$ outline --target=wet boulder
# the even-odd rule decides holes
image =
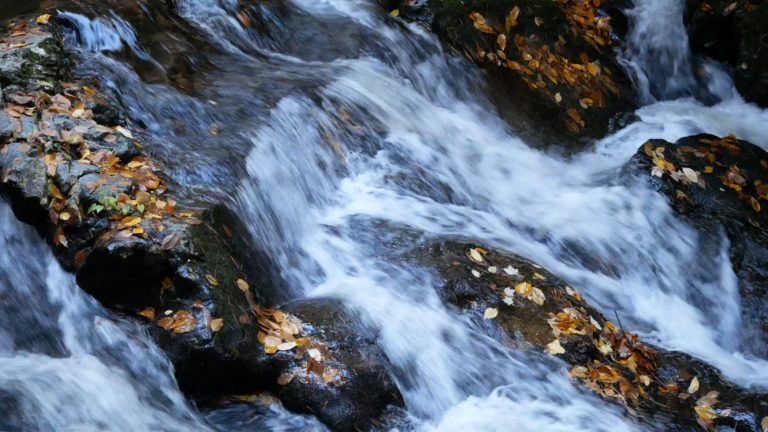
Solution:
[[[66,78],[68,58],[64,55],[62,46],[59,40],[51,34],[26,21],[19,21],[12,29],[10,33],[3,35],[0,39],[0,86],[17,85],[22,86],[28,91],[43,90],[52,91],[58,85],[58,81]]]
[[[298,411],[314,414],[335,430],[363,430],[375,424],[389,406],[402,405],[401,396],[387,372],[386,358],[375,343],[375,337],[335,303],[307,301],[289,306],[294,314],[265,306],[277,303],[273,288],[267,286],[273,278],[263,275],[272,264],[266,254],[252,251],[241,255],[243,228],[233,232],[238,216],[193,196],[183,186],[166,179],[161,166],[141,151],[137,130],[123,118],[104,125],[92,108],[108,100],[92,88],[74,83],[61,84],[61,88],[32,86],[16,81],[11,70],[0,68],[0,81],[13,83],[2,88],[10,129],[0,141],[0,189],[20,219],[35,226],[45,236],[62,266],[75,274],[79,285],[108,307],[145,322],[156,341],[173,362],[178,382],[186,393],[197,399],[262,391],[274,391],[286,405]],[[1,55],[17,48],[0,46]],[[49,39],[41,29],[28,31]]]
[[[700,0],[688,0],[686,4],[686,21],[692,50],[696,53],[707,56],[729,65],[733,68],[734,80],[738,90],[746,100],[764,107],[768,106],[768,49],[765,44],[768,39],[768,3],[744,0],[733,1],[727,0],[704,1]]]
[[[513,123],[546,124],[566,142],[588,141],[603,135],[621,121],[621,113],[631,112],[636,104],[631,82],[616,61],[613,45],[618,39],[612,31],[610,14],[598,7],[600,2],[569,0],[546,0],[526,2],[477,0],[465,2],[447,0],[428,2],[434,31],[456,50],[488,72],[502,112]],[[419,10],[424,5],[418,2],[388,2],[385,7],[399,6],[398,13],[406,17],[415,8],[414,14],[423,15]],[[617,7],[610,10],[617,16],[621,15]]]
[[[471,244],[455,242],[435,243],[418,253],[419,259],[435,267],[443,281],[440,293],[445,300],[471,319],[485,333],[513,349],[543,352],[567,362],[572,380],[607,400],[625,406],[628,412],[651,425],[658,419],[670,419],[676,430],[691,430],[703,426],[710,430],[730,430],[732,426],[740,430],[760,430],[760,422],[768,413],[768,396],[735,386],[723,379],[718,370],[684,353],[665,351],[644,342],[637,336],[625,330],[620,321],[611,321],[589,304],[581,294],[551,272],[521,257]]]
[[[765,355],[768,338],[768,309],[764,306],[768,291],[768,231],[768,153],[764,149],[732,136],[720,137],[703,134],[680,139],[675,144],[661,140],[651,140],[638,150],[628,167],[631,172],[647,180],[668,198],[672,207],[685,217],[700,234],[703,244],[721,244],[720,236],[723,231],[729,242],[729,256],[739,281],[744,321],[754,328],[756,343],[750,348],[758,355]]]
[[[374,331],[368,328],[338,301],[330,299],[312,299],[287,303],[282,309],[296,317],[304,323],[305,337],[309,340],[298,355],[292,353],[276,356],[275,365],[282,371],[277,381],[281,386],[276,393],[286,407],[298,412],[313,414],[334,430],[354,431],[359,430],[370,430],[375,426],[381,426],[389,409],[403,406],[403,400],[389,372],[389,363],[384,353],[377,344],[377,336]]]

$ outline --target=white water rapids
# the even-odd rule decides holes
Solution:
[[[665,428],[638,424],[618,408],[570,384],[565,364],[512,351],[487,338],[438,298],[434,277],[422,268],[383,257],[385,247],[407,251],[430,239],[461,238],[524,255],[567,280],[608,316],[618,314],[625,326],[664,348],[685,351],[719,368],[730,380],[745,386],[768,387],[768,362],[753,329],[742,322],[736,278],[730,266],[724,235],[718,245],[703,245],[696,232],[673,213],[663,197],[638,180],[621,175],[621,168],[648,138],[673,140],[696,133],[733,134],[762,146],[768,145],[768,113],[741,100],[719,65],[702,63],[707,91],[722,101],[709,107],[689,97],[698,85],[681,18],[682,8],[666,8],[668,0],[636,0],[628,49],[621,54],[648,104],[636,112],[640,120],[598,142],[594,148],[570,158],[533,148],[514,136],[482,92],[482,77],[469,63],[444,52],[435,37],[418,26],[397,23],[370,0],[291,0],[290,4],[317,19],[360,26],[376,39],[363,44],[357,57],[322,61],[282,52],[244,32],[232,15],[236,1],[179,0],[179,12],[240,64],[245,78],[259,79],[247,66],[259,54],[279,65],[327,77],[312,97],[302,93],[288,93],[270,109],[266,120],[246,126],[241,133],[253,147],[247,159],[247,174],[231,191],[255,241],[268,249],[296,295],[338,297],[380,332],[382,347],[392,364],[415,429],[427,431],[615,431]],[[29,402],[29,410],[52,422],[50,428],[128,430],[116,426],[129,421],[132,429],[198,430],[207,427],[181,399],[157,350],[144,342],[127,357],[137,363],[105,362],[93,354],[94,344],[132,346],[131,334],[92,304],[54,264],[41,252],[28,258],[50,275],[42,288],[62,312],[59,322],[68,356],[55,358],[12,351],[0,336],[0,353],[8,353],[0,364],[0,390],[13,389],[23,372],[24,395],[47,394],[50,399]],[[115,38],[131,34],[125,23],[95,26],[86,20],[78,25],[110,44],[90,40],[85,49],[114,48]],[[162,378],[162,404],[145,400],[146,390],[130,373],[138,369]],[[598,271],[582,263],[575,250],[611,266],[612,272]],[[61,381],[48,391],[32,386],[36,379]],[[2,213],[4,236],[21,230]],[[356,121],[376,132],[350,135]],[[103,397],[105,388],[124,397],[118,400]],[[73,419],[55,416],[56,411],[81,416]],[[73,404],[96,405],[92,410],[76,409]],[[132,36],[122,42],[140,50]],[[61,393],[77,381],[77,391]],[[720,253],[701,254],[705,246]]]

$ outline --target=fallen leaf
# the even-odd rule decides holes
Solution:
[[[492,27],[487,24],[485,19],[482,15],[477,12],[473,12],[469,15],[473,23],[475,28],[482,32],[491,34],[495,32]]]
[[[562,346],[559,340],[560,339],[555,339],[555,340],[548,344],[547,345],[545,349],[545,352],[549,354],[554,355],[564,354],[565,350]]]
[[[517,21],[520,13],[520,9],[517,5],[510,10],[510,11],[505,20],[505,28],[508,33],[513,27],[517,26],[518,22]]]
[[[45,14],[38,16],[36,19],[36,23],[39,24],[45,25],[49,23],[51,16],[50,14]]]
[[[497,37],[497,43],[502,51],[506,50],[507,44],[507,38],[505,34],[499,34]]]
[[[519,270],[514,267],[510,265],[503,269],[506,274],[510,276],[515,276],[519,274]]]
[[[220,331],[223,327],[225,321],[221,318],[217,318],[212,320],[211,319],[210,325],[211,331],[216,332]]]
[[[400,13],[399,9],[395,9],[390,12],[390,16],[395,17],[399,17]]]
[[[483,263],[484,259],[482,255],[477,248],[471,248],[469,254],[471,260],[477,263]]]
[[[214,286],[218,286],[218,282],[217,279],[213,276],[209,274],[207,274],[205,275],[207,282]]]
[[[155,316],[155,309],[152,307],[147,307],[138,313],[138,315],[142,316],[150,320],[154,320]]]
[[[128,216],[124,218],[123,218],[120,225],[124,228],[131,227],[138,225],[142,220],[142,218],[137,216]]]
[[[295,375],[291,373],[284,372],[279,376],[277,381],[278,385],[279,385],[283,386],[288,384],[294,379]]]
[[[768,416],[767,416],[763,418],[761,423],[762,431],[764,432],[768,432]]]
[[[693,183],[697,183],[698,181],[698,174],[692,169],[687,167],[683,167],[682,170],[683,175],[691,182]]]
[[[236,283],[239,289],[243,291],[244,292],[248,291],[249,287],[249,285],[245,280],[241,279],[237,279]]]
[[[132,139],[133,137],[132,133],[127,129],[121,126],[116,126],[114,130],[126,137]]]
[[[486,308],[484,312],[483,317],[484,319],[489,320],[497,317],[498,315],[498,309],[494,308]]]
[[[177,244],[179,240],[179,236],[176,234],[170,234],[163,238],[163,239],[161,243],[161,249],[166,250],[170,250],[174,248]]]
[[[287,341],[289,342],[284,342],[278,345],[277,348],[280,351],[287,351],[292,349],[296,347],[297,345],[295,341]]]
[[[692,394],[698,391],[700,383],[697,377],[694,377],[691,381],[688,388],[687,393]]]

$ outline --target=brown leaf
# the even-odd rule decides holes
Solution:
[[[505,23],[505,28],[508,33],[512,28],[517,26],[518,24],[517,20],[520,13],[520,9],[517,5],[510,10],[510,11],[506,18]]]
[[[243,291],[244,292],[248,291],[249,287],[249,285],[245,280],[241,279],[237,279],[236,283],[239,289]]]
[[[279,377],[277,381],[278,384],[282,386],[289,384],[293,379],[296,375],[287,372],[283,372]]]
[[[137,313],[139,314],[138,315],[142,316],[150,320],[154,320],[155,316],[155,309],[152,307],[148,307]]]
[[[469,15],[473,23],[475,28],[484,33],[493,34],[495,32],[492,27],[487,24],[485,19],[482,15],[477,12],[473,12]]]
[[[221,330],[222,329],[224,324],[224,320],[221,318],[217,318],[210,321],[210,327],[213,332],[217,332]]]
[[[179,240],[179,236],[178,235],[174,233],[175,234],[171,234],[167,235],[165,238],[164,237],[161,243],[161,249],[164,250],[170,250],[174,248],[177,244]]]

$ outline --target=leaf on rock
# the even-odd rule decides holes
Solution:
[[[36,18],[36,22],[37,24],[46,25],[48,24],[51,18],[51,15],[49,14],[45,14],[41,15]]]
[[[517,5],[510,10],[510,11],[506,18],[505,23],[505,28],[507,32],[518,25],[518,18],[520,13],[520,9]]]
[[[139,314],[138,315],[142,316],[150,320],[154,320],[155,316],[155,309],[152,307],[148,307],[137,313]]]
[[[133,136],[131,132],[127,129],[121,126],[117,126],[114,128],[116,132],[117,132],[128,138],[133,139]]]
[[[688,393],[691,394],[696,393],[699,389],[700,383],[697,377],[694,377],[691,381],[687,390]]]
[[[493,34],[495,32],[491,26],[487,24],[485,19],[480,13],[476,12],[472,12],[469,16],[473,22],[475,28],[484,33]]]
[[[206,274],[205,277],[209,284],[210,284],[214,286],[218,286],[218,282],[216,278],[213,276],[209,274]]]
[[[545,352],[552,355],[557,355],[564,354],[565,350],[562,346],[559,340],[560,339],[555,339],[555,340],[548,344],[547,345],[545,349]]]
[[[284,386],[288,384],[294,379],[295,375],[291,373],[285,372],[279,376],[277,381],[278,385]]]
[[[210,325],[209,323],[211,331],[216,332],[220,331],[223,327],[225,321],[221,318],[218,318],[211,320]]]
[[[249,285],[245,280],[241,279],[237,279],[236,283],[239,289],[244,292],[248,291],[249,287]]]

